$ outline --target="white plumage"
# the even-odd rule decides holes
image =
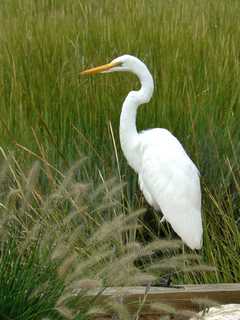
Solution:
[[[179,142],[170,132],[164,129],[154,129],[143,132],[140,136],[141,164],[139,171],[139,181],[140,187],[147,201],[158,211],[160,208],[166,220],[170,223],[174,230],[190,248],[200,249],[202,242],[201,199],[201,194],[198,170],[194,164],[188,156]]]
[[[130,166],[138,173],[139,179],[139,185],[148,203],[157,210],[161,210],[165,218],[171,225],[174,230],[191,249],[201,249],[202,243],[201,193],[199,175],[199,171],[186,153],[181,144],[168,130],[159,128],[148,130],[138,133],[136,127],[136,116],[137,110],[140,105],[148,102],[151,98],[153,93],[154,85],[152,77],[145,64],[135,57],[128,55],[124,55],[103,66],[84,71],[83,74],[102,72],[127,71],[137,75],[141,83],[141,88],[137,91],[131,91],[124,101],[120,119],[120,141],[123,152]]]

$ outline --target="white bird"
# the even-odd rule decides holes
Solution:
[[[198,169],[189,157],[181,144],[168,130],[161,128],[157,128],[138,132],[136,126],[136,116],[138,107],[143,104],[149,102],[152,96],[154,88],[154,83],[151,74],[145,64],[136,57],[129,55],[124,55],[115,59],[110,63],[83,71],[81,74],[88,74],[103,73],[119,71],[125,71],[134,73],[139,79],[141,84],[140,90],[136,91],[131,91],[127,96],[123,104],[120,120],[120,141],[122,150],[129,164],[138,175],[140,188],[149,204],[157,210],[161,210],[163,214],[162,222],[165,218],[171,225],[174,230],[191,249],[200,249],[202,246],[202,239],[201,192],[199,174]]]

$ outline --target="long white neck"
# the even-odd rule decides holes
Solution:
[[[130,71],[137,75],[140,81],[141,85],[140,90],[136,91],[131,91],[126,98],[123,104],[122,110],[120,118],[120,139],[121,147],[126,158],[130,166],[137,172],[140,164],[139,162],[140,160],[137,152],[136,151],[139,145],[138,138],[139,137],[136,126],[136,118],[137,110],[140,105],[148,102],[151,98],[153,93],[154,87],[153,79],[146,65],[139,60],[138,59],[136,65]]]

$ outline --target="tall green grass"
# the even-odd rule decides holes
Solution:
[[[240,138],[238,121],[240,112],[239,92],[240,58],[238,49],[240,32],[239,20],[240,8],[239,1],[211,0],[194,1],[190,0],[145,0],[97,1],[60,0],[20,1],[14,0],[0,2],[0,106],[1,110],[0,129],[1,147],[14,151],[19,161],[26,166],[36,157],[46,164],[46,160],[58,169],[64,170],[83,154],[90,157],[85,166],[77,173],[81,178],[96,183],[108,177],[119,176],[119,165],[121,180],[127,182],[124,193],[118,200],[123,207],[131,207],[137,209],[145,204],[137,186],[137,178],[128,167],[119,147],[118,134],[118,124],[122,101],[129,90],[139,85],[133,76],[125,74],[103,75],[88,79],[79,77],[79,72],[86,67],[106,62],[124,53],[134,54],[143,60],[149,67],[155,79],[155,93],[151,102],[139,110],[138,128],[166,127],[177,136],[200,169],[202,176],[204,232],[204,246],[202,251],[205,261],[218,267],[218,272],[202,276],[187,276],[184,280],[193,282],[240,281],[238,254],[240,250],[239,225],[239,196],[240,168],[239,164]],[[116,141],[119,162],[116,160],[112,135]],[[47,189],[46,179],[42,177],[42,184]],[[153,226],[152,234],[158,232]]]

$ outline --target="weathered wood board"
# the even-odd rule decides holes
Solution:
[[[158,319],[158,317],[165,313],[158,310],[152,310],[151,305],[155,303],[167,304],[173,307],[177,310],[199,311],[201,308],[201,304],[194,302],[199,299],[207,299],[215,301],[221,304],[235,303],[240,305],[240,284],[216,284],[194,285],[187,285],[174,288],[150,287],[147,291],[146,287],[135,287],[113,288],[108,288],[101,294],[100,300],[118,301],[128,306],[128,310],[132,313],[136,313],[144,299],[144,305],[141,311],[142,317],[144,319]],[[103,318],[107,320],[107,317]]]

